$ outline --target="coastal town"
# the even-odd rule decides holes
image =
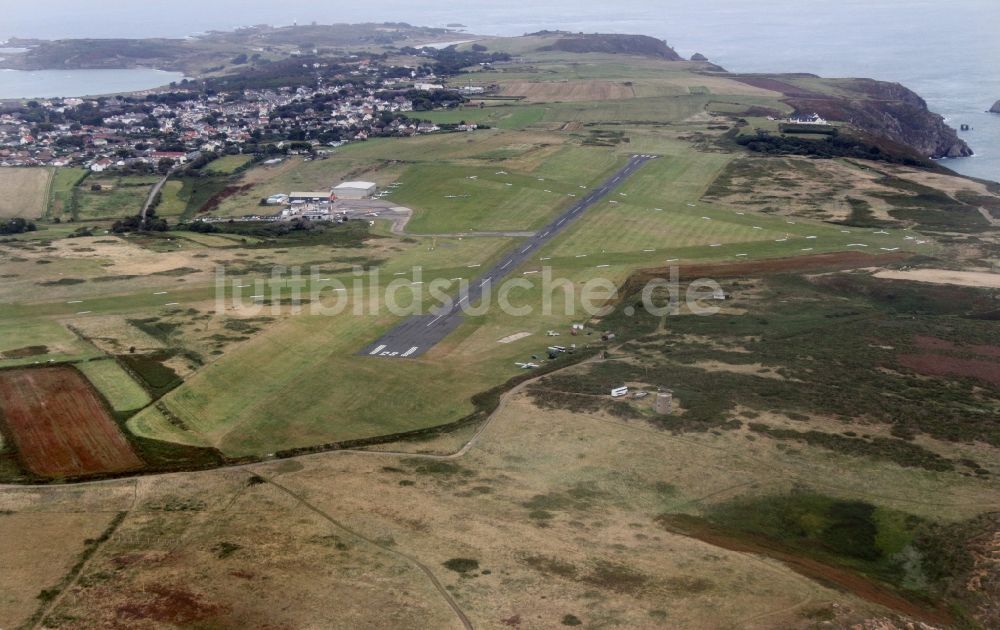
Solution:
[[[352,141],[385,136],[408,136],[442,131],[442,126],[418,119],[413,113],[443,107],[456,108],[466,100],[464,94],[482,93],[483,86],[449,90],[428,65],[411,67],[388,65],[361,58],[342,65],[316,61],[300,64],[312,73],[312,84],[225,90],[213,88],[210,82],[185,81],[163,88],[130,94],[89,98],[60,98],[0,102],[0,167],[40,166],[85,167],[96,173],[114,169],[143,172],[163,172],[197,158],[202,152],[221,154],[253,153],[257,154],[314,153]],[[445,130],[472,131],[477,125],[444,125]]]

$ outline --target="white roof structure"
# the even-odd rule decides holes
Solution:
[[[372,182],[358,181],[351,181],[349,182],[345,182],[336,186],[334,190],[358,189],[365,190],[369,190],[376,188],[376,184]]]

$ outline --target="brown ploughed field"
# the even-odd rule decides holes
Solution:
[[[52,478],[123,472],[143,468],[143,463],[116,424],[94,390],[79,372],[69,366],[0,371],[0,417],[17,450],[19,461],[29,471],[40,476]]]

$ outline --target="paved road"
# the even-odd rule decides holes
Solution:
[[[648,155],[633,155],[626,164],[606,181],[592,190],[550,223],[506,255],[493,267],[470,282],[468,290],[460,293],[452,306],[443,312],[411,316],[399,324],[383,336],[363,349],[359,354],[385,358],[415,358],[425,353],[442,340],[463,322],[462,309],[468,303],[477,303],[484,292],[497,284],[506,276],[567,227],[584,212],[605,196],[646,162],[657,157]]]

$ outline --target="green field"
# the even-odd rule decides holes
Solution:
[[[214,160],[205,166],[205,170],[210,173],[227,174],[231,174],[248,163],[252,160],[252,156],[248,155],[225,155]]]
[[[134,411],[143,407],[152,401],[149,395],[114,359],[103,359],[78,363],[77,367],[107,400],[115,411],[120,412]]]
[[[206,177],[177,177],[169,179],[161,190],[161,200],[156,210],[160,216],[169,217],[176,217],[180,220],[187,220],[193,217],[200,208],[214,195],[224,189],[229,182],[229,178],[220,176],[210,176]]]
[[[114,219],[140,213],[152,187],[160,179],[153,175],[102,175],[90,176],[76,187],[74,192],[75,202],[73,209],[75,218],[80,220]],[[100,190],[93,189],[97,186],[102,186]]]
[[[49,194],[47,216],[54,218],[68,216],[75,216],[75,207],[74,190],[89,173],[86,169],[78,168],[57,168],[49,185]]]
[[[358,348],[393,323],[394,319],[373,319],[346,314],[335,317],[307,316],[292,318],[214,362],[163,399],[168,409],[191,429],[187,433],[164,421],[156,409],[148,409],[129,422],[130,429],[143,436],[216,446],[229,456],[264,455],[280,450],[405,431],[451,421],[472,410],[469,398],[503,377],[496,364],[440,361],[388,362],[354,355]]]
[[[470,106],[459,109],[417,113],[414,117],[423,120],[427,120],[437,124],[447,123],[452,124],[465,123],[486,125],[503,129],[522,129],[540,122],[545,116],[545,108],[536,106],[514,105],[504,104],[480,108]]]
[[[408,225],[408,231],[416,233],[444,233],[466,231],[530,230],[539,228],[559,210],[571,204],[574,196],[581,196],[581,185],[591,186],[605,173],[595,172],[595,167],[612,168],[614,156],[608,152],[580,150],[576,156],[571,152],[561,152],[551,159],[560,161],[574,174],[574,178],[541,177],[539,173],[524,174],[484,167],[466,167],[455,165],[423,165],[411,167],[399,179],[401,185],[391,197],[392,201],[414,209],[416,214]]]

